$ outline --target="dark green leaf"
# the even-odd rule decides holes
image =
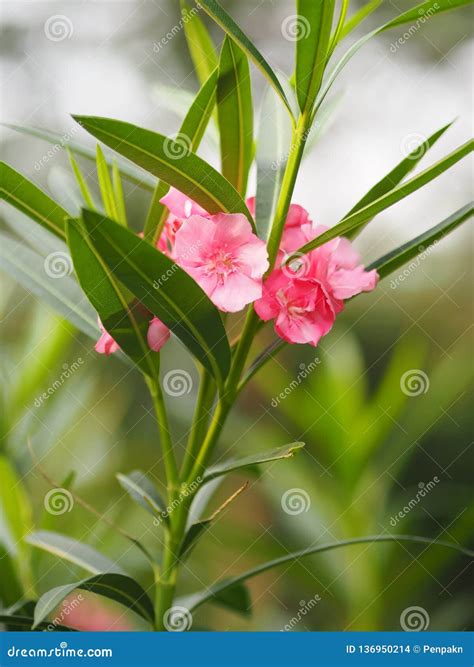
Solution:
[[[180,0],[182,18],[184,26],[184,30],[191,57],[199,80],[202,85],[216,68],[218,64],[218,59],[214,45],[206,27],[199,16],[198,8],[189,4],[186,0]]]
[[[245,197],[248,177],[253,155],[253,116],[252,93],[249,66],[246,55],[230,38],[226,36],[221,52],[217,85],[217,104],[220,134],[221,157],[222,173],[241,195]]]
[[[98,313],[103,325],[125,354],[146,374],[156,378],[159,366],[159,356],[150,350],[146,339],[150,318],[144,310],[117,281],[110,270],[96,251],[87,234],[80,227],[80,222],[70,221],[68,225],[68,241],[76,273],[80,284],[89,300]],[[93,225],[102,219],[98,213],[91,213],[94,217]],[[120,229],[124,228],[111,220],[111,224]]]
[[[72,538],[50,531],[36,531],[27,535],[25,539],[27,543],[50,553],[69,562],[73,563],[93,574],[100,574],[108,572],[119,574],[125,574],[121,568],[113,561],[103,555],[90,546],[82,543]]]
[[[207,163],[190,151],[189,142],[183,139],[175,140],[128,123],[112,119],[81,116],[75,116],[76,120],[88,131],[104,143],[140,166],[187,195],[210,213],[226,212],[231,213],[244,213],[253,225],[253,220],[244,202],[232,185]]]
[[[65,219],[69,214],[57,203],[21,174],[5,163],[0,161],[0,197],[19,210],[61,238],[65,240]]]
[[[284,91],[277,77],[272,69],[259,51],[225,10],[221,6],[216,0],[199,0],[198,5],[204,9],[213,19],[240,47],[254,62],[275,89],[292,116],[292,110]]]
[[[346,218],[387,193],[400,183],[415,167],[428,151],[453,123],[449,123],[434,133],[422,142],[403,160],[371,189],[355,205],[344,218]],[[364,228],[359,226],[356,231],[348,232],[347,237],[352,238]]]
[[[36,605],[34,613],[34,629],[51,615],[68,595],[78,589],[84,590],[105,597],[121,604],[135,612],[153,625],[155,620],[153,604],[144,589],[133,579],[121,574],[105,573],[73,583],[56,587],[41,596]]]
[[[19,629],[31,630],[34,623],[33,617],[16,614],[0,613],[0,623],[6,625],[9,631],[15,631]],[[58,625],[53,628],[53,631],[74,631],[74,629],[66,626]],[[49,623],[42,623],[35,629],[38,631],[50,630]]]
[[[296,46],[296,89],[301,111],[311,108],[321,84],[327,60],[335,2],[331,0],[297,0],[297,16],[291,18],[296,21],[295,28],[298,32]]]
[[[252,467],[259,464],[270,462],[293,457],[300,449],[304,447],[304,443],[300,442],[296,442],[289,445],[271,450],[267,452],[248,456],[236,459],[232,459],[223,463],[208,468],[203,477],[203,484],[217,477],[248,467]]]
[[[470,203],[457,211],[434,227],[373,262],[366,270],[376,269],[382,279],[389,275],[415,257],[419,254],[425,252],[428,247],[442,239],[473,215],[474,211],[473,203]]]
[[[0,578],[0,602],[2,607],[8,607],[18,601],[23,596],[23,589],[18,577],[17,568],[11,553],[1,542],[0,544],[0,560],[2,575]],[[2,515],[4,511],[2,504]]]
[[[169,258],[129,231],[119,226],[110,220],[88,211],[83,211],[83,218],[91,242],[107,267],[135,296],[143,305],[165,323],[220,383],[228,372],[230,360],[230,351],[225,331],[219,312],[195,281]]]
[[[360,210],[345,218],[341,222],[298,250],[296,254],[306,253],[339,236],[344,236],[349,232],[359,227],[382,211],[396,203],[436,178],[471,152],[474,146],[473,140],[467,142],[438,162],[409,180],[399,185]]]
[[[199,538],[202,534],[212,523],[212,519],[211,518],[202,520],[195,523],[191,524],[186,533],[184,538],[180,549],[179,558],[182,560],[189,555],[191,550],[196,544]]]
[[[137,470],[131,472],[126,475],[120,473],[116,475],[120,484],[135,501],[154,516],[163,516],[163,513],[166,512],[166,505],[158,492],[155,485],[142,471]]]

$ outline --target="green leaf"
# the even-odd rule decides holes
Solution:
[[[188,556],[202,534],[213,522],[212,518],[201,520],[190,525],[185,535],[180,549],[179,556],[180,560],[182,561]]]
[[[107,145],[148,171],[179,190],[198,203],[209,213],[227,212],[232,213],[244,213],[253,226],[253,220],[244,202],[233,186],[212,167],[189,150],[188,142],[178,141],[122,121],[104,118],[80,116],[73,117],[88,131]]]
[[[83,175],[71,151],[68,148],[68,155],[74,175],[79,186],[82,196],[87,207],[93,210],[96,208],[93,199]]]
[[[395,542],[400,543],[409,542],[449,548],[471,557],[474,556],[474,552],[461,546],[454,541],[434,540],[427,537],[407,535],[375,535],[334,542],[312,547],[291,553],[260,565],[232,578],[221,581],[202,591],[180,599],[180,603],[192,612],[207,601],[220,602],[224,592],[234,588],[243,582],[275,567],[312,555],[329,551],[343,547],[371,543]]]
[[[386,277],[401,267],[419,254],[425,252],[428,247],[436,243],[453,231],[461,224],[470,218],[474,212],[474,206],[472,202],[457,211],[437,225],[375,261],[366,270],[376,269],[378,271],[380,278]]]
[[[415,167],[428,151],[438,140],[452,124],[452,122],[444,126],[422,142],[403,160],[361,198],[344,218],[346,218],[387,193],[400,183]],[[347,234],[347,238],[352,238],[362,231],[363,227],[360,227],[355,230]]]
[[[23,589],[19,579],[16,565],[10,551],[0,542],[0,560],[2,572],[0,579],[0,602],[2,607],[9,607],[18,601],[23,596]],[[2,506],[2,514],[4,510]]]
[[[0,123],[1,125],[21,134],[37,138],[54,145],[53,149],[58,150],[68,149],[72,153],[90,160],[95,164],[96,160],[96,149],[84,145],[71,140],[66,136],[50,130],[38,128],[26,125],[25,126],[7,123]],[[148,191],[153,191],[155,184],[155,179],[145,172],[131,164],[122,158],[117,161],[122,176],[131,182]],[[111,167],[114,160],[106,155],[107,164]]]
[[[4,162],[0,162],[0,197],[38,223],[61,238],[65,240],[64,222],[69,213],[25,177]]]
[[[257,232],[260,238],[266,240],[274,218],[284,173],[289,155],[289,148],[291,141],[291,125],[272,88],[268,88],[264,98],[260,114],[256,159],[257,167],[256,210],[255,216]]]
[[[285,105],[293,118],[291,107],[285,94],[284,90],[275,73],[259,51],[230,16],[216,0],[199,0],[198,4],[226,33],[234,42],[236,42],[261,71],[273,87]]]
[[[215,106],[216,96],[217,70],[216,68],[204,84],[191,104],[182,124],[177,138],[194,152],[197,151]],[[162,181],[158,181],[152,198],[144,228],[144,237],[155,245],[160,235],[168,215],[168,209],[159,201],[168,192],[169,186]]]
[[[380,6],[383,0],[371,0],[365,3],[361,8],[350,17],[344,25],[338,40],[341,41],[354,30],[354,29]]]
[[[235,188],[243,197],[246,193],[248,177],[253,155],[253,117],[252,92],[249,67],[247,58],[244,53],[230,38],[226,37],[222,48],[219,65],[219,76],[217,82],[217,102],[220,136],[222,174]]]
[[[84,299],[83,293],[74,278],[68,275],[64,275],[58,279],[54,274],[49,275],[46,271],[47,259],[6,234],[0,231],[0,268],[10,275],[23,287],[46,303],[81,331],[93,339],[97,338],[99,332],[94,311]],[[58,266],[67,268],[69,260],[72,270],[72,263],[66,251],[59,250],[49,256],[52,262],[57,258]]]
[[[52,614],[68,595],[78,589],[87,591],[107,598],[119,603],[132,610],[153,625],[155,617],[153,604],[144,589],[133,578],[115,573],[102,574],[76,582],[56,587],[42,595],[35,606],[33,630],[51,614]]]
[[[233,459],[211,467],[207,469],[204,475],[202,483],[203,484],[217,477],[242,469],[265,463],[293,457],[300,449],[304,447],[304,443],[300,442],[296,442],[291,444],[259,454],[250,455],[245,457]]]
[[[166,505],[160,496],[154,483],[141,471],[136,470],[125,475],[120,473],[116,475],[120,484],[131,497],[136,502],[153,515],[163,517],[163,513],[166,513]]]
[[[78,221],[69,221],[67,228],[69,245],[75,270],[80,284],[90,302],[98,313],[104,327],[128,357],[147,375],[155,378],[158,374],[159,356],[150,349],[147,343],[147,333],[150,319],[133,297],[120,285],[95,249]],[[123,229],[116,222],[110,221],[116,228]],[[96,216],[95,221],[102,219],[100,215],[91,213]]]
[[[301,111],[311,108],[321,84],[327,60],[331,35],[331,30],[335,4],[334,0],[297,0],[297,7],[296,28],[299,32],[296,44],[296,89]]]
[[[382,211],[396,203],[436,178],[471,152],[474,146],[474,141],[470,140],[461,146],[438,162],[409,180],[396,187],[363,208],[345,218],[338,224],[299,249],[294,256],[306,253],[339,236],[343,236],[362,225]]]
[[[33,617],[17,614],[0,613],[0,623],[5,624],[10,632],[20,628],[24,628],[28,630],[31,630],[34,623]],[[74,629],[66,626],[58,625],[53,628],[53,631],[75,631]],[[38,631],[50,630],[48,623],[42,623],[35,629]]]
[[[117,211],[117,221],[124,226],[127,227],[127,217],[125,201],[120,171],[115,161],[112,166],[112,179],[113,193],[115,200]],[[95,210],[93,206],[91,210]]]
[[[190,5],[186,0],[180,0],[181,11],[185,34],[192,61],[201,85],[206,81],[218,65],[218,59],[214,45],[207,29],[200,17],[198,8]]]
[[[119,226],[110,220],[88,211],[83,211],[83,219],[91,242],[107,267],[135,296],[144,306],[165,323],[221,384],[227,374],[230,361],[230,350],[226,334],[219,312],[195,281],[169,258],[129,231]]]
[[[90,546],[82,543],[72,538],[50,531],[36,531],[28,534],[25,539],[28,544],[41,549],[56,556],[81,567],[92,574],[99,574],[108,572],[125,575],[124,571],[113,561],[103,555]]]
[[[118,220],[118,215],[111,179],[102,149],[97,144],[96,151],[96,160],[98,180],[104,208],[106,215],[117,222]]]

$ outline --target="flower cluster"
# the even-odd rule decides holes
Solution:
[[[336,315],[344,308],[344,300],[364,291],[370,291],[375,288],[378,278],[376,271],[366,271],[350,242],[343,238],[337,238],[300,257],[287,262],[287,257],[328,229],[312,222],[307,211],[299,205],[291,204],[289,211],[275,268],[265,280],[269,265],[265,243],[255,235],[246,215],[220,213],[212,215],[173,187],[160,201],[170,212],[156,247],[171,258],[198,283],[214,304],[223,312],[237,312],[253,302],[257,315],[264,321],[274,320],[275,333],[290,343],[308,343],[314,345],[332,328]],[[151,350],[159,351],[169,338],[170,331],[157,317],[150,320],[147,339]],[[103,333],[96,346],[98,352],[109,354],[117,350],[119,346],[101,326]],[[254,215],[255,197],[246,201],[249,209]]]

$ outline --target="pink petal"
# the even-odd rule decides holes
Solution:
[[[337,299],[347,299],[360,293],[372,291],[376,286],[378,282],[378,275],[375,270],[369,271],[365,271],[364,267],[361,265],[352,270],[341,269],[334,272],[330,278],[330,283],[333,295]]]
[[[296,227],[301,227],[301,225],[306,224],[310,222],[309,213],[301,206],[297,204],[291,204],[288,213],[285,225],[287,228]]]
[[[211,219],[216,225],[214,241],[217,246],[225,246],[227,250],[231,250],[247,242],[253,238],[257,238],[253,233],[251,224],[244,214],[232,214],[220,213],[212,216]]]
[[[147,341],[148,345],[152,351],[158,352],[170,338],[170,330],[163,322],[156,317],[153,317],[149,324],[147,335]]]
[[[260,298],[262,294],[262,282],[259,280],[255,280],[238,272],[229,275],[222,284],[218,283],[213,292],[209,296],[215,305],[224,312],[237,312],[243,309],[247,305]]]
[[[196,215],[191,217],[185,221],[176,234],[173,254],[178,264],[183,267],[192,266],[198,266],[205,261],[210,249],[214,248],[214,238],[216,226],[211,219]]]
[[[120,349],[119,346],[109,333],[108,334],[105,330],[101,335],[95,346],[95,351],[101,354],[109,355],[115,352]]]
[[[209,214],[198,204],[181,192],[173,187],[171,187],[165,196],[161,198],[160,203],[167,207],[172,214],[178,218],[188,218],[193,215],[207,216]]]

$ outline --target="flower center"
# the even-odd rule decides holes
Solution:
[[[217,252],[210,256],[207,265],[207,269],[208,273],[216,274],[220,283],[222,283],[227,276],[237,270],[237,263],[231,253],[227,252],[224,250],[218,250]]]

